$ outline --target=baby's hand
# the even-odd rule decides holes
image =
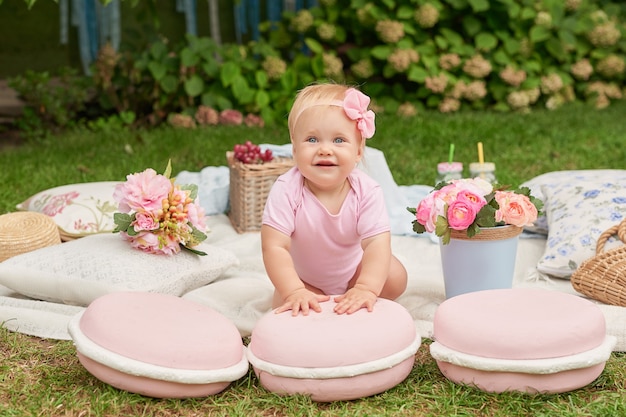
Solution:
[[[292,316],[297,316],[301,310],[304,316],[308,315],[310,309],[316,312],[321,312],[320,302],[328,301],[330,297],[326,295],[317,294],[305,288],[303,288],[294,292],[287,296],[284,303],[274,311],[275,313],[279,313],[290,310],[292,311]]]
[[[376,294],[369,290],[355,286],[347,291],[345,294],[335,297],[334,301],[338,303],[335,305],[334,310],[337,314],[341,314],[345,313],[350,314],[355,312],[364,307],[371,312],[377,300]]]

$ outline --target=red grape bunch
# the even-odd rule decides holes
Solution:
[[[236,144],[233,149],[234,153],[234,157],[238,160],[246,164],[262,164],[271,161],[273,157],[271,149],[267,149],[263,152],[261,152],[261,148],[249,141],[246,141],[245,144]]]

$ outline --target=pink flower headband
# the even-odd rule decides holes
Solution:
[[[345,94],[344,100],[334,100],[327,102],[316,103],[310,106],[302,108],[294,120],[299,118],[303,111],[313,106],[324,105],[342,106],[347,117],[352,120],[356,121],[357,127],[361,133],[362,137],[366,139],[373,137],[375,130],[375,114],[372,110],[368,110],[368,106],[370,102],[370,98],[368,96],[354,88],[349,88]]]

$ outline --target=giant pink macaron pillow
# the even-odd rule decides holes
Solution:
[[[217,312],[203,305],[171,295],[142,292],[120,292],[106,295],[94,300],[87,309],[74,317],[69,324],[69,331],[77,350],[79,360],[86,369],[98,379],[120,389],[156,398],[175,398],[200,397],[219,393],[248,372],[249,368],[241,336],[234,324]]]
[[[356,399],[380,393],[397,385],[407,377],[413,367],[416,353],[421,343],[421,338],[408,311],[398,303],[379,298],[372,312],[362,309],[352,314],[336,314],[333,310],[335,303],[332,299],[321,304],[322,310],[319,314],[312,311],[307,315],[292,316],[291,311],[280,313],[269,312],[259,320],[252,331],[250,343],[247,350],[248,358],[262,386],[268,390],[280,394],[303,394],[311,396],[312,400],[322,402]]]
[[[519,288],[481,291],[460,295],[446,300],[437,309],[434,317],[433,342],[430,346],[430,351],[441,371],[448,379],[457,383],[471,385],[488,392],[518,391],[532,393],[560,393],[580,388],[592,382],[601,374],[616,342],[615,336],[606,336],[605,318],[601,310],[593,303],[577,296],[548,290]]]

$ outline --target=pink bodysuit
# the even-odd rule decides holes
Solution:
[[[358,168],[353,170],[348,178],[351,188],[338,214],[330,214],[327,210],[304,184],[304,179],[299,170],[295,167],[278,178],[270,191],[265,208],[262,222],[291,237],[291,256],[300,279],[329,295],[339,295],[345,293],[347,286],[362,258],[363,251],[361,247],[362,240],[390,230],[389,219],[381,187],[370,177]]]

